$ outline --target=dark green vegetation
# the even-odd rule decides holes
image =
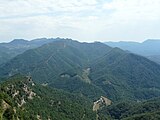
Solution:
[[[155,98],[157,99],[154,99],[142,102],[125,101],[124,102],[116,103],[115,104],[108,107],[104,107],[100,110],[98,112],[100,120],[101,119],[106,119],[110,120],[114,119],[129,120],[159,120],[160,118],[160,98]]]
[[[7,63],[5,62],[20,54],[27,50],[31,49],[36,48],[44,44],[50,43],[54,41],[58,40],[61,38],[51,39],[41,38],[39,39],[35,39],[31,41],[26,40],[22,39],[16,39],[8,43],[0,43],[0,64],[5,63]]]
[[[25,76],[27,75],[32,76],[33,80],[37,83],[35,86],[31,83],[21,82],[22,78],[27,79],[24,77],[11,77],[11,81],[3,83],[1,93],[1,105],[5,100],[7,107],[7,113],[2,110],[4,119],[9,114],[10,117],[14,118],[18,117],[22,119],[38,119],[35,117],[42,117],[43,120],[51,117],[55,119],[58,117],[58,119],[96,119],[95,114],[92,109],[93,102],[98,100],[100,96],[104,96],[111,100],[113,104],[108,107],[101,107],[97,112],[100,120],[111,119],[125,119],[129,120],[136,119],[159,119],[159,99],[149,100],[156,97],[160,97],[160,65],[157,64],[141,56],[117,48],[113,48],[99,42],[91,43],[82,43],[68,39],[60,39],[48,43],[36,48],[25,51],[7,62],[0,65],[0,71],[1,81],[5,81],[5,79],[19,73]],[[16,83],[16,91],[7,92],[5,86],[9,85]],[[27,84],[27,85],[32,92],[32,95],[25,96],[23,83]],[[14,98],[12,97],[16,92],[23,90],[17,94],[21,95]],[[14,107],[16,107],[17,111],[15,115]],[[22,105],[22,101],[27,103]],[[43,111],[38,111],[39,109],[43,109]]]
[[[96,61],[92,67],[91,68],[91,75],[90,73],[91,78],[95,84],[99,86],[106,92],[108,97],[111,98],[116,99],[116,100],[129,98],[130,99],[139,100],[152,98],[158,96],[160,96],[160,66],[157,64],[143,57],[130,53],[126,53],[118,48],[115,48],[112,50],[102,58]]]
[[[35,120],[40,119],[47,120],[45,119],[58,120],[81,120],[79,119],[88,120],[92,120],[96,119],[95,114],[92,110],[92,104],[88,99],[84,98],[55,89],[36,84],[30,79],[26,77],[24,77],[20,75],[17,75],[10,78],[5,82],[0,85],[0,119],[7,120],[17,120],[18,118],[21,120]]]
[[[8,76],[13,75],[17,73],[28,74],[30,73],[34,80],[40,83],[48,83],[48,85],[58,88],[61,88],[70,92],[77,92],[80,94],[85,94],[88,96],[93,98],[98,97],[104,94],[104,92],[99,88],[93,84],[86,81],[86,79],[87,75],[82,77],[82,75],[88,67],[91,62],[98,58],[102,56],[111,49],[110,47],[105,45],[101,43],[80,43],[76,41],[68,40],[60,40],[62,41],[57,41],[53,43],[44,45],[43,46],[36,49],[30,50],[27,51],[20,55],[19,55],[5,64],[1,66],[0,73],[1,76]]]
[[[26,120],[30,119],[35,120],[41,119],[43,120],[48,119],[61,120],[96,120],[96,114],[92,111],[92,107],[93,103],[86,98],[82,97],[59,90],[47,87],[34,83],[30,77],[26,77],[19,75],[15,75],[4,82],[0,84],[0,120]],[[151,100],[140,102],[128,101],[114,102],[111,106],[103,107],[97,111],[98,116],[98,120],[116,120],[114,119],[121,120],[160,120],[160,98],[156,98]]]
[[[81,95],[86,96],[94,100],[101,96],[106,96],[113,101],[124,100],[122,99],[138,100],[149,99],[155,97],[160,96],[160,66],[157,64],[145,58],[122,50],[118,48],[112,48],[108,46],[98,42],[92,43],[80,43],[76,41],[68,40],[60,40],[49,44],[47,44],[35,49],[29,50],[11,60],[5,64],[1,65],[0,70],[0,75],[5,77],[13,75],[19,73],[27,75],[29,74],[33,77],[36,82],[46,84],[50,86],[68,91],[73,93],[77,93]]]

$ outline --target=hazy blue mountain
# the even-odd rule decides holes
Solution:
[[[159,64],[160,64],[160,55],[153,55],[151,56],[147,56],[147,58]]]
[[[135,42],[127,42],[123,41],[117,42],[106,42],[104,43],[112,47],[118,47],[124,50],[127,50],[133,53],[138,54],[144,56],[153,61],[159,64],[160,64],[160,40],[158,39],[149,39],[141,43]]]
[[[156,39],[150,39],[148,40],[147,40],[141,43],[135,42],[128,42],[122,41],[124,42],[120,41],[122,42],[106,42],[104,43],[112,47],[118,47],[124,50],[127,50],[134,53],[144,56],[160,55],[160,40]]]

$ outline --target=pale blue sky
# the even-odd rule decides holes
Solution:
[[[150,38],[160,38],[160,0],[0,0],[0,42],[9,41],[18,38],[31,39],[45,37],[49,38],[53,37],[53,38],[57,37],[70,38],[75,39],[81,41],[89,41],[87,42],[96,41],[143,41]]]

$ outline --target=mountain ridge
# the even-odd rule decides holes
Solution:
[[[48,43],[49,43],[60,40],[65,40],[62,38],[48,38],[50,39],[44,38],[39,38],[37,39],[29,40],[19,39],[15,39],[7,43],[0,43],[0,64],[2,64],[13,58],[18,55],[21,54],[27,50],[36,48]]]
[[[78,120],[84,118],[82,119],[91,120],[89,119],[95,120],[96,117],[94,112],[92,110],[92,102],[90,101],[86,98],[82,97],[59,90],[40,85],[34,82],[33,82],[31,77],[27,77],[20,75],[15,75],[10,78],[6,81],[0,84],[0,118],[3,119],[12,120],[35,119],[33,120],[42,119],[56,119],[56,120],[60,119],[69,120],[73,119]]]
[[[160,54],[157,52],[160,51],[160,46],[159,48],[160,44],[160,39],[148,39],[141,43],[137,42],[128,41],[112,42],[103,42],[106,44],[112,47],[118,47],[124,50],[129,50],[131,52],[144,56],[156,55]],[[148,48],[149,46],[149,50]]]
[[[13,59],[0,67],[0,76],[9,76],[13,75],[17,73],[25,74],[25,75],[29,74],[33,77],[36,82],[43,84],[48,84],[49,86],[86,96],[94,100],[102,96],[107,96],[110,100],[116,101],[122,99],[128,99],[139,100],[148,99],[152,97],[160,96],[159,87],[160,82],[159,81],[160,66],[157,64],[141,56],[136,55],[120,49],[118,48],[112,48],[102,43],[81,43],[77,41],[67,40],[60,41],[56,41],[52,43],[46,44],[38,48],[33,49],[29,50],[18,56]],[[89,69],[89,75],[88,73],[84,75],[84,70]],[[137,89],[142,88],[144,89]]]

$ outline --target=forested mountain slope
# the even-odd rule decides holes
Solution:
[[[106,96],[110,99],[114,101],[118,101],[124,99],[140,100],[147,99],[154,97],[160,96],[160,66],[157,64],[143,57],[122,50],[118,48],[112,48],[104,44],[98,42],[92,43],[81,43],[77,41],[69,40],[61,40],[51,43],[47,44],[35,49],[29,50],[20,55],[19,55],[0,67],[0,76],[3,77],[11,76],[17,73],[21,73],[27,75],[31,75],[36,82],[68,91],[74,93],[78,93],[83,96],[86,96],[94,100],[102,96]]]
[[[150,100],[141,102],[125,101],[119,102],[107,107],[103,107],[102,109],[98,111],[99,119],[112,120],[144,120],[159,120],[160,118],[160,98],[155,98]]]
[[[148,99],[156,96],[160,96],[160,66],[157,64],[143,57],[130,53],[125,52],[122,50],[118,48],[114,48],[107,54],[101,58],[96,61],[95,62],[91,67],[91,72],[90,77],[93,81],[93,83],[99,86],[106,92],[109,97],[114,97],[114,99],[126,98],[126,97],[134,99]]]
[[[117,42],[106,42],[104,43],[112,47],[118,47],[124,50],[127,50],[133,53],[144,56],[149,59],[159,64],[160,64],[160,40],[158,39],[149,39],[141,43],[137,42],[127,42],[123,41]]]
[[[15,75],[4,82],[0,84],[0,119],[9,120],[40,120],[40,119],[45,120],[49,119],[53,120],[81,120],[79,119],[88,120],[95,120],[96,116],[94,112],[92,110],[92,102],[85,98],[83,98],[79,96],[67,93],[66,92],[51,88],[47,87],[34,83],[30,77],[26,77],[19,75]]]
[[[6,63],[8,61],[14,57],[22,53],[27,50],[39,47],[42,45],[53,42],[59,40],[63,40],[60,38],[54,38],[56,39],[52,38],[49,39],[45,38],[40,38],[38,39],[34,39],[30,41],[22,39],[14,39],[13,41],[6,43],[0,43],[0,64]]]

